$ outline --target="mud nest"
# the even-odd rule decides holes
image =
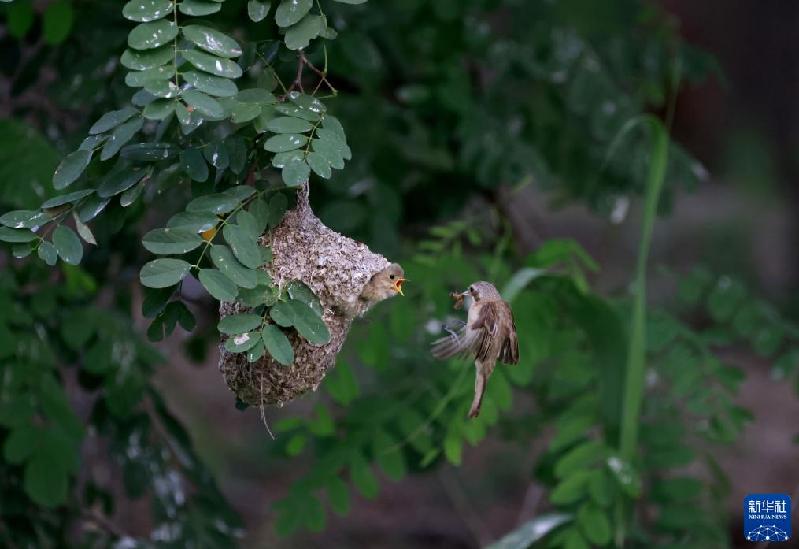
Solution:
[[[316,390],[330,368],[334,367],[336,358],[347,336],[353,319],[365,311],[358,297],[373,275],[387,267],[389,263],[384,257],[371,251],[366,245],[346,237],[325,226],[313,213],[308,202],[308,184],[297,190],[297,207],[286,212],[280,224],[261,237],[261,245],[272,247],[273,261],[264,268],[280,288],[285,288],[290,282],[298,280],[310,287],[319,299],[323,308],[323,318],[331,335],[330,342],[321,346],[313,346],[291,329],[287,334],[294,350],[294,363],[287,367],[276,362],[267,354],[256,362],[249,363],[244,353],[229,353],[220,342],[220,369],[228,386],[241,401],[253,406],[281,405],[311,390]],[[235,303],[221,303],[220,317],[236,313],[246,307]]]

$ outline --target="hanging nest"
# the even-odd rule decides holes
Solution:
[[[316,390],[329,369],[333,367],[349,331],[353,319],[366,311],[363,303],[357,299],[364,287],[375,274],[389,266],[389,262],[382,256],[373,252],[364,244],[343,236],[324,225],[311,210],[308,200],[308,184],[297,190],[297,207],[286,212],[280,224],[261,237],[261,245],[271,247],[273,260],[263,267],[280,289],[285,288],[293,281],[302,281],[316,294],[323,308],[323,319],[331,335],[329,342],[320,346],[313,346],[291,329],[287,335],[294,350],[294,363],[290,366],[282,366],[266,354],[256,362],[248,362],[245,353],[230,353],[221,342],[219,367],[228,386],[240,400],[252,406],[281,405],[311,390]],[[247,307],[235,302],[220,304],[220,318],[243,311]]]

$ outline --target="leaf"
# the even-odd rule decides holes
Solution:
[[[185,81],[198,90],[212,96],[219,97],[231,97],[239,94],[237,86],[232,80],[197,71],[187,71],[181,74]]]
[[[54,197],[44,202],[40,207],[44,210],[76,202],[94,193],[94,189],[85,189]]]
[[[249,211],[252,215],[256,223],[255,227],[259,235],[264,233],[269,223],[269,204],[262,198],[257,198],[250,204]]]
[[[138,113],[137,109],[129,106],[122,109],[109,112],[101,116],[92,126],[89,130],[90,135],[100,134],[108,131],[116,127],[130,119],[134,115]],[[143,67],[147,69],[151,67]]]
[[[296,159],[292,159],[283,166],[281,175],[284,182],[288,187],[295,187],[308,182],[310,174],[310,168],[304,160]]]
[[[275,111],[288,116],[294,117],[313,122],[317,122],[321,120],[320,113],[304,109],[295,105],[285,104],[279,104],[275,106]]]
[[[308,47],[310,41],[318,36],[325,28],[325,21],[321,16],[310,14],[304,17],[299,23],[288,28],[284,38],[286,47],[291,50],[299,50]]]
[[[228,224],[223,227],[223,233],[224,237],[237,259],[245,266],[251,269],[257,269],[261,264],[261,256],[256,237],[250,234],[237,225]]]
[[[224,346],[227,351],[234,353],[239,353],[247,351],[251,349],[257,345],[261,344],[260,332],[246,332],[241,334],[232,336],[225,341]]]
[[[231,280],[216,269],[199,269],[198,278],[200,282],[210,295],[221,302],[232,302],[236,297],[238,293],[238,288]]]
[[[132,21],[143,23],[154,21],[162,18],[172,12],[174,4],[171,0],[131,0],[124,5],[122,13],[124,17]]]
[[[160,48],[142,51],[127,49],[123,53],[120,59],[120,63],[125,67],[131,70],[146,70],[162,66],[174,59],[174,48],[167,45]],[[96,128],[93,126],[89,134],[100,133],[108,130],[91,131]]]
[[[190,228],[172,228],[166,227],[152,230],[145,234],[142,240],[143,246],[150,252],[161,255],[168,254],[183,254],[200,246],[204,241],[195,231]]]
[[[183,279],[189,271],[192,266],[187,262],[182,260],[170,258],[161,258],[149,262],[144,265],[140,272],[140,280],[143,285],[152,288],[164,288],[175,285]]]
[[[79,238],[71,228],[61,225],[54,230],[52,237],[53,242],[58,254],[65,263],[73,265],[79,264],[83,255],[83,248]]]
[[[581,470],[566,478],[558,484],[550,494],[550,501],[556,505],[567,505],[575,502],[585,497],[586,485],[590,472],[586,470]]]
[[[262,107],[255,103],[240,103],[236,102],[231,110],[231,120],[236,124],[242,124],[253,120],[259,116],[262,111]]]
[[[332,174],[330,164],[323,156],[316,152],[311,152],[307,157],[308,166],[318,175],[326,179],[330,178]]]
[[[242,201],[239,197],[224,192],[201,196],[192,200],[187,206],[186,210],[193,213],[200,212],[205,212],[217,214],[227,213],[235,209]]]
[[[54,507],[66,501],[68,484],[68,474],[63,465],[65,457],[41,449],[37,451],[31,460],[27,462],[24,472],[24,488],[27,495],[36,503],[45,507]]]
[[[373,437],[372,453],[376,462],[389,479],[396,481],[401,479],[405,476],[407,468],[402,453],[401,447],[397,445],[396,441],[385,432],[379,431]]]
[[[56,0],[48,5],[44,12],[42,24],[42,32],[44,36],[45,42],[51,45],[56,45],[62,43],[69,35],[73,23],[74,13],[70,2],[66,0]]]
[[[342,169],[344,166],[345,144],[344,144],[337,140],[325,139],[314,139],[312,142],[312,150],[320,155],[335,169]]]
[[[75,224],[78,235],[88,244],[97,245],[96,239],[88,226],[82,222],[76,212],[73,211],[72,214]]]
[[[290,162],[297,161],[304,161],[305,157],[305,151],[301,150],[293,150],[291,151],[283,152],[275,154],[271,162],[274,167],[278,168],[282,168]]]
[[[136,50],[147,50],[157,48],[175,39],[178,33],[178,26],[172,21],[163,19],[153,22],[140,24],[133,28],[128,36],[128,46]]]
[[[333,0],[340,3],[355,5],[366,3],[369,0]]]
[[[298,118],[288,117],[279,117],[271,120],[266,124],[266,128],[273,133],[303,133],[312,130],[313,126],[310,122]]]
[[[162,80],[153,79],[143,81],[141,85],[147,93],[158,98],[167,99],[173,99],[179,96],[180,88],[171,80]],[[147,117],[151,119],[156,119],[152,111],[157,107],[151,107],[156,100],[148,102],[145,106],[145,110],[142,114],[144,117],[146,112],[151,114]],[[173,108],[176,108],[178,104],[177,102],[172,102]],[[165,115],[166,116],[172,111],[168,108]],[[126,83],[129,83],[129,79],[126,76]],[[163,105],[160,108],[165,109]],[[146,109],[150,107],[151,110]]]
[[[223,245],[212,245],[210,255],[213,263],[220,271],[239,287],[251,289],[256,287],[258,279],[256,271],[248,269],[240,264],[234,257],[230,249]]]
[[[82,222],[87,223],[93,219],[103,211],[109,202],[109,199],[100,197],[96,195],[94,196],[90,196],[78,209],[78,216]]]
[[[47,241],[42,241],[39,246],[37,251],[39,258],[43,260],[47,265],[52,266],[56,265],[57,259],[57,251],[54,245]]]
[[[290,298],[298,300],[304,303],[321,318],[323,315],[323,309],[319,299],[307,285],[300,281],[294,280],[288,286],[287,291],[290,297]]]
[[[282,0],[278,6],[275,13],[275,20],[278,26],[283,27],[288,27],[300,21],[310,10],[313,4],[312,0]]]
[[[274,95],[266,89],[260,88],[248,88],[240,91],[236,97],[236,100],[242,103],[257,103],[263,106],[271,105],[277,102]]]
[[[143,117],[149,120],[164,120],[174,112],[176,103],[175,101],[168,99],[159,99],[152,102],[145,107],[142,113]]]
[[[138,167],[124,166],[120,169],[114,169],[104,178],[97,190],[98,197],[102,199],[109,198],[118,194],[132,187],[142,179],[149,170]]]
[[[64,189],[78,179],[91,161],[92,151],[78,150],[65,157],[59,165],[54,174],[53,181],[54,188],[58,190]]]
[[[181,165],[189,176],[193,181],[202,182],[206,181],[209,175],[209,169],[200,151],[196,149],[187,149],[181,152]]]
[[[6,18],[9,34],[15,38],[19,39],[24,37],[30,29],[34,21],[34,11],[30,2],[20,1],[10,3],[6,11]],[[8,2],[8,0],[3,1]]]
[[[376,498],[379,488],[377,480],[367,462],[362,455],[356,454],[351,463],[350,468],[350,476],[353,483],[366,500]]]
[[[236,223],[250,236],[254,239],[258,239],[262,233],[259,223],[253,215],[249,212],[241,209],[236,215]]]
[[[601,460],[607,456],[607,450],[603,442],[591,440],[579,445],[568,452],[559,459],[555,466],[555,474],[558,478],[562,478]]]
[[[300,335],[313,345],[321,345],[327,343],[330,339],[330,334],[324,321],[307,305],[301,301],[294,299],[287,301],[281,301],[274,305],[270,311],[270,315],[275,322],[283,327],[292,326],[296,328]]]
[[[194,66],[199,69],[217,76],[222,77],[235,79],[240,77],[242,73],[241,67],[235,62],[229,59],[223,58],[196,50],[190,50],[182,52],[182,56]]]
[[[287,199],[284,194],[278,193],[269,201],[269,209],[268,216],[270,229],[276,227],[282,220],[287,209],[288,203]]]
[[[185,38],[207,52],[221,57],[232,58],[241,55],[242,51],[238,43],[233,39],[223,33],[207,27],[199,25],[189,25],[183,28],[183,34]]]
[[[332,509],[340,516],[345,516],[349,513],[350,507],[349,489],[346,483],[337,476],[330,478],[326,483],[326,493]]]
[[[214,214],[205,212],[180,212],[168,220],[167,227],[182,227],[189,228],[198,233],[204,232],[214,228],[220,219]]]
[[[219,332],[228,335],[234,335],[241,334],[252,331],[260,327],[262,322],[261,316],[250,313],[241,313],[227,316],[221,319],[217,326]]]
[[[267,15],[270,8],[270,2],[266,2],[259,0],[249,0],[247,6],[248,10],[248,14],[251,20],[256,23],[261,21],[266,18]]]
[[[137,117],[115,128],[110,138],[104,145],[101,155],[101,160],[104,161],[116,155],[123,146],[142,128],[143,122],[143,118]]]
[[[204,16],[216,13],[221,10],[221,3],[216,0],[211,1],[197,0],[182,0],[179,5],[179,11],[184,14],[191,16]]]
[[[0,216],[0,224],[13,229],[30,228],[37,227],[43,224],[49,220],[50,216],[38,210],[15,210]]]
[[[31,425],[26,421],[13,430],[6,439],[3,448],[4,456],[7,462],[13,464],[18,464],[22,463],[34,453],[41,435],[40,431]]]
[[[280,134],[271,137],[264,142],[263,148],[268,151],[277,153],[289,151],[300,148],[308,142],[308,137],[300,134]]]
[[[261,336],[267,352],[278,362],[285,366],[290,366],[294,360],[294,356],[293,349],[287,337],[278,327],[273,324],[266,324],[261,331]]]
[[[173,157],[177,154],[178,148],[170,143],[137,143],[126,146],[122,149],[120,154],[122,158],[128,159],[138,162],[155,162],[168,159]]]
[[[611,530],[609,522],[604,512],[597,507],[589,503],[582,505],[577,514],[577,522],[584,536],[596,546],[604,546],[610,541],[611,535]]]
[[[202,114],[212,118],[220,118],[224,117],[225,112],[223,107],[218,101],[199,91],[191,89],[183,92],[182,95],[183,100],[189,105],[194,108]]]

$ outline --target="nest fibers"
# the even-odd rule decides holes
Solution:
[[[261,244],[272,248],[273,261],[264,267],[278,286],[284,289],[291,281],[298,280],[310,287],[319,299],[323,308],[323,319],[331,335],[330,342],[321,346],[313,346],[292,330],[287,334],[294,351],[294,363],[287,367],[276,362],[267,353],[258,361],[249,363],[244,353],[229,353],[221,344],[219,367],[229,387],[241,401],[254,406],[273,404],[281,405],[311,390],[316,390],[328,370],[334,366],[336,357],[346,339],[354,316],[364,312],[358,298],[362,291],[373,275],[390,265],[383,256],[374,253],[364,244],[343,236],[324,225],[313,213],[308,203],[308,187],[306,183],[297,193],[297,206],[286,213],[280,224],[261,237]],[[221,317],[237,313],[243,306],[238,303],[222,303],[220,307]]]

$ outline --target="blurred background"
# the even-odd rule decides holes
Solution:
[[[85,430],[62,502],[31,502],[28,473],[9,447],[15,412],[5,409],[0,536],[8,546],[47,546],[55,540],[109,539],[196,546],[301,547],[483,547],[540,517],[570,517],[540,542],[534,535],[506,546],[605,546],[617,529],[610,509],[629,484],[606,464],[617,434],[612,412],[621,400],[619,369],[624,367],[647,178],[656,151],[649,126],[633,123],[649,112],[667,123],[671,137],[665,184],[653,235],[648,284],[647,394],[640,422],[640,461],[635,464],[637,504],[627,546],[745,547],[740,503],[749,492],[791,493],[799,505],[797,276],[799,143],[798,5],[790,2],[521,0],[372,2],[360,5],[327,2],[328,18],[340,34],[324,51],[316,44],[307,53],[321,65],[324,54],[338,95],[324,101],[343,123],[354,159],[329,181],[312,181],[311,204],[323,222],[405,266],[407,295],[384,302],[356,325],[337,365],[320,390],[278,409],[238,409],[217,368],[216,304],[196,282],[183,289],[198,326],[146,344],[148,320],[142,316],[138,269],[148,258],[139,238],[185,203],[185,190],[150,193],[141,203],[98,219],[92,227],[99,242],[80,266],[60,271],[1,253],[6,347],[24,331],[41,338],[59,387]],[[53,193],[51,173],[100,115],[130,101],[118,60],[130,28],[115,4],[82,0],[3,2],[0,35],[0,199],[2,210],[34,207]],[[434,362],[425,351],[445,320],[455,318],[446,294],[484,277],[512,294],[523,359],[519,366],[499,366],[489,385],[488,408],[476,427],[465,422],[472,381],[469,361]],[[96,406],[112,389],[108,370],[91,371],[91,339],[70,346],[73,305],[112,312],[120,330],[162,353],[163,360],[145,358],[133,388],[118,382],[133,411],[101,417]],[[136,454],[131,447],[139,410],[163,405],[192,452],[195,472],[178,455],[175,475],[154,465],[164,448],[148,441],[157,427],[141,431]],[[246,20],[246,2],[229,0],[208,20],[257,50],[278,34],[274,25]],[[560,460],[585,441],[605,445],[575,467],[598,472],[597,488],[571,498],[554,496],[562,479]],[[230,537],[216,538],[195,524],[224,506]],[[290,82],[295,53],[280,51],[278,71]],[[0,358],[9,370],[24,360],[8,350]],[[342,470],[335,457],[348,451],[361,452]],[[14,323],[21,308],[32,314],[31,324]],[[603,515],[592,518],[586,500]]]

